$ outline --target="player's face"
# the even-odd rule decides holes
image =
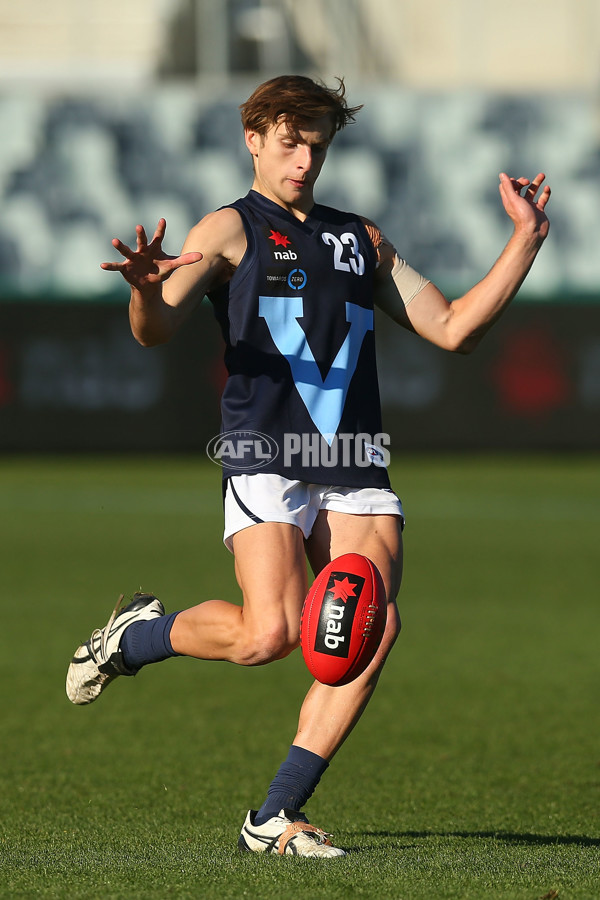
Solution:
[[[288,131],[285,119],[273,125],[265,135],[246,131],[246,143],[254,159],[255,176],[252,188],[292,212],[306,216],[313,205],[313,188],[325,159],[331,137],[332,123],[329,115],[312,121],[306,129],[301,129],[296,137]]]

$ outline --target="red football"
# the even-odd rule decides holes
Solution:
[[[360,675],[371,661],[380,643],[385,627],[387,612],[384,586],[378,570],[368,557],[355,553],[348,553],[333,560],[318,575],[308,593],[303,607],[301,625],[301,646],[305,662],[312,675],[321,683],[333,686],[345,685]]]

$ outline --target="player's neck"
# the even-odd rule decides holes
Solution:
[[[301,221],[305,221],[314,205],[314,201],[312,191],[303,196],[297,200],[287,202],[259,181],[255,179],[252,185],[252,190],[260,194],[282,208]]]

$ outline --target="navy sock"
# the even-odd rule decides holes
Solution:
[[[312,795],[322,775],[329,765],[325,759],[314,753],[292,744],[287,758],[282,764],[268,790],[267,798],[257,813],[255,819],[256,825],[261,825],[273,816],[277,816],[282,809],[287,808],[299,811]]]
[[[179,612],[175,612],[170,614],[147,620],[135,622],[124,630],[120,643],[120,648],[122,652],[125,666],[135,673],[144,665],[180,655],[173,650],[170,640],[170,632],[175,618]]]

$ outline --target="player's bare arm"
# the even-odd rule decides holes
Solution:
[[[374,288],[374,303],[399,324],[410,330],[414,330],[405,309],[416,295],[420,293],[429,282],[399,257],[394,247],[377,226],[371,220],[361,217],[376,253],[377,263]]]
[[[467,353],[473,350],[487,331],[499,317],[517,293],[529,271],[548,233],[550,223],[544,210],[551,194],[549,185],[542,187],[546,175],[539,173],[531,182],[526,178],[513,179],[501,172],[499,188],[504,208],[513,223],[513,233],[499,258],[485,277],[461,297],[451,303],[433,283],[425,282],[414,296],[403,296],[403,275],[401,262],[393,249],[385,245],[381,247],[382,258],[376,277],[376,302],[400,324],[409,328],[440,347],[456,352]]]
[[[209,290],[228,280],[245,252],[245,235],[240,217],[233,209],[223,209],[208,215],[192,228],[186,239],[181,255],[169,256],[162,247],[166,229],[165,219],[160,220],[152,240],[148,242],[145,230],[140,224],[136,228],[136,250],[132,249],[116,238],[112,244],[124,258],[123,262],[103,263],[101,267],[106,270],[119,272],[131,286],[130,311],[130,324],[135,337],[143,346],[153,346],[169,340]]]

